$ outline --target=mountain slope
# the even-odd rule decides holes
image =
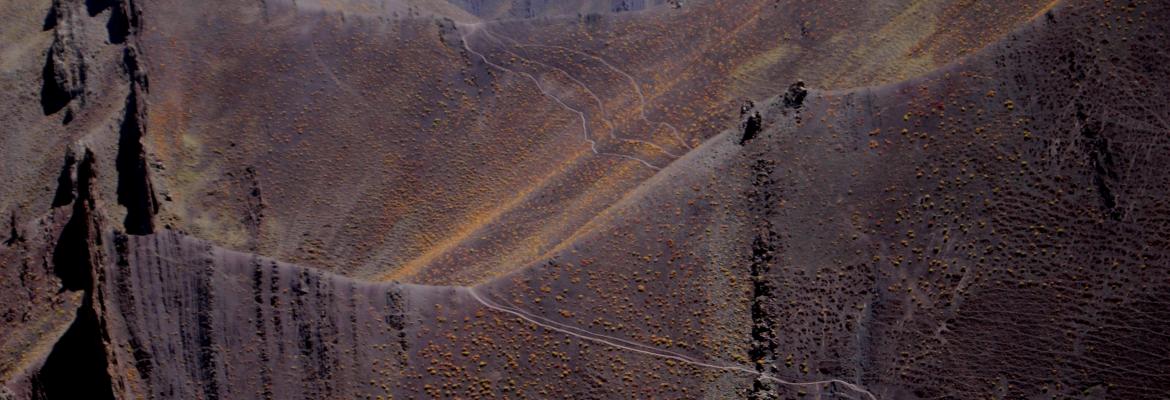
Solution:
[[[658,7],[642,12],[478,21],[456,12],[447,17],[398,13],[358,4],[221,2],[210,8],[183,2],[156,1],[141,6],[154,27],[141,35],[152,81],[149,124],[157,134],[146,136],[162,201],[160,223],[235,248],[320,267],[354,277],[438,284],[474,284],[537,260],[661,168],[732,123],[743,96],[773,93],[800,78],[817,87],[877,83],[927,71],[958,56],[931,50],[887,49],[877,43],[913,43],[951,37],[939,27],[905,32],[878,22],[897,15],[950,15],[982,29],[1007,29],[1032,15],[1040,2],[1020,2],[1011,17],[985,16],[981,7],[963,7],[953,2],[887,2],[865,18],[835,11],[849,8],[848,1],[837,5],[698,2],[679,9]],[[881,52],[840,64],[848,52],[869,47]],[[780,42],[786,56],[764,57]]]
[[[52,215],[20,225],[24,240],[0,251],[6,266],[21,262],[41,293],[63,284],[65,294],[34,293],[30,316],[55,312],[42,302],[61,301],[60,310],[78,310],[71,326],[5,321],[5,331],[41,339],[4,342],[28,359],[3,363],[7,385],[18,397],[57,396],[62,359],[86,360],[77,377],[118,397],[241,398],[329,397],[692,398],[1158,398],[1165,391],[1166,293],[1170,293],[1166,248],[1168,114],[1166,37],[1170,7],[1157,2],[1070,1],[1045,12],[1001,41],[924,76],[882,86],[802,92],[798,85],[741,112],[739,128],[696,137],[679,130],[690,150],[654,171],[637,160],[616,161],[581,146],[583,170],[495,167],[504,172],[545,176],[532,191],[516,190],[523,177],[491,189],[522,199],[444,238],[408,276],[424,281],[480,282],[474,286],[424,286],[361,280],[216,246],[230,236],[195,239],[208,233],[179,214],[247,213],[254,223],[275,215],[302,228],[253,232],[230,244],[268,255],[299,233],[330,232],[336,239],[317,240],[323,257],[366,257],[339,244],[362,243],[370,227],[426,231],[427,224],[374,224],[366,209],[436,208],[432,218],[458,220],[457,207],[418,199],[464,200],[445,183],[471,178],[452,171],[480,171],[479,142],[387,136],[406,147],[371,144],[358,131],[377,117],[348,111],[337,81],[295,90],[263,83],[300,76],[320,84],[325,66],[291,61],[346,46],[311,44],[360,36],[366,20],[342,23],[336,14],[273,13],[269,40],[295,28],[309,33],[282,38],[299,51],[263,53],[253,60],[278,74],[219,55],[264,48],[239,26],[209,18],[167,30],[194,33],[201,26],[224,27],[201,40],[169,40],[162,30],[147,35],[145,48],[152,59],[148,147],[165,166],[150,176],[163,204],[156,234],[123,235],[127,220],[104,213],[118,204],[119,165],[82,148],[65,166]],[[613,52],[603,61],[565,49],[554,53],[581,63],[551,64],[557,57],[523,49],[526,25],[414,25],[402,22],[401,37],[442,31],[449,58],[526,94],[519,106],[556,112],[565,127],[594,123],[607,101],[626,103],[627,120],[658,121],[631,90]],[[384,174],[337,172],[344,165],[366,166],[389,152],[402,152],[395,160],[426,164],[405,170],[445,181],[400,178],[412,184],[391,194],[353,195]],[[491,249],[490,259],[545,231],[483,235],[485,227],[530,226],[512,221],[554,222],[559,232],[527,253],[479,264],[472,249]],[[195,208],[180,176],[205,179],[194,171],[247,166],[273,143],[288,145],[269,162],[190,187],[218,189]],[[352,124],[353,128],[291,134],[288,144],[259,127],[228,136],[194,133],[235,126]],[[620,82],[573,95],[554,77]],[[353,74],[354,90],[378,99],[378,73]],[[211,101],[244,103],[273,101],[271,114],[249,114]],[[605,193],[566,225],[554,205],[576,204]],[[203,94],[186,75],[218,83],[223,77],[248,76],[257,87],[230,80]],[[384,267],[349,269],[328,262],[333,270],[360,277],[383,277]],[[143,15],[189,16],[191,9],[154,7]],[[502,259],[513,263],[484,274],[474,273]],[[531,151],[560,162],[550,146]],[[569,129],[559,143],[581,140]],[[162,62],[157,54],[191,53]]]

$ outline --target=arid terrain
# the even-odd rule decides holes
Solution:
[[[610,399],[1165,399],[1170,393],[1170,2],[1158,0],[216,0],[6,0],[0,3],[0,264],[0,399]]]

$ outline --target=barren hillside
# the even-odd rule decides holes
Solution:
[[[1159,1],[564,1],[325,1],[19,0],[0,5],[4,122],[0,198],[6,234],[0,252],[0,398],[369,398],[1126,399],[1159,399],[1170,393],[1170,246],[1170,55],[1166,51],[1170,5]]]

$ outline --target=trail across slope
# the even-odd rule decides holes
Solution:
[[[502,71],[524,76],[530,79],[537,87],[540,92],[546,96],[552,99],[565,109],[577,114],[582,123],[583,135],[584,140],[588,142],[593,153],[599,155],[605,155],[628,159],[639,162],[649,168],[656,170],[661,170],[661,166],[657,166],[646,160],[633,156],[624,154],[600,151],[596,141],[589,136],[588,120],[584,112],[567,104],[560,98],[553,94],[541,84],[540,80],[532,74],[525,72],[513,70],[490,61],[485,55],[471,48],[467,39],[469,35],[480,29],[485,29],[482,22],[472,24],[456,23],[456,26],[469,27],[474,30],[462,34],[460,38],[464,49],[475,56],[480,58],[486,64]]]
[[[563,324],[537,316],[522,310],[500,305],[484,298],[478,294],[475,287],[467,287],[467,291],[469,295],[483,306],[495,311],[513,315],[535,325],[585,340],[654,357],[668,359],[703,368],[725,371],[746,373],[758,376],[762,379],[779,383],[784,385],[798,387],[829,385],[839,385],[862,394],[872,400],[878,400],[875,395],[861,387],[846,381],[835,379],[805,382],[796,382],[788,381],[767,373],[761,373],[749,368],[738,365],[707,362],[674,352],[659,349],[643,344],[599,334],[593,333],[583,329]]]
[[[658,144],[649,141],[618,136],[617,131],[616,124],[606,110],[603,102],[600,97],[590,88],[586,84],[563,69],[558,67],[524,57],[510,50],[504,51],[514,56],[526,63],[536,64],[564,74],[567,78],[579,86],[593,98],[602,114],[602,117],[610,127],[611,137],[623,141],[638,143],[651,147],[666,154],[672,158],[678,159],[681,155],[673,153]],[[496,39],[502,45],[507,45],[504,40],[514,43],[517,43],[513,40],[496,34],[485,28],[483,30],[486,36]],[[652,125],[654,123],[644,118],[642,118]],[[520,44],[515,47],[525,47]],[[690,147],[683,142],[684,146]]]
[[[662,121],[655,122],[649,119],[646,113],[646,99],[640,85],[634,77],[628,73],[620,69],[601,57],[580,51],[559,46],[532,44],[519,44],[518,42],[517,47],[526,47],[543,48],[560,49],[594,59],[598,61],[610,69],[628,79],[638,95],[640,104],[639,111],[642,119],[653,125],[665,126],[671,130],[675,138],[687,148],[694,148],[684,140],[676,127],[668,122]]]

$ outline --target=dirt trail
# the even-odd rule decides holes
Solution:
[[[631,155],[616,153],[602,151],[598,149],[597,141],[591,138],[589,134],[588,121],[584,112],[567,104],[560,98],[554,95],[541,84],[539,79],[530,73],[513,70],[490,61],[485,55],[471,48],[467,40],[469,35],[483,28],[483,23],[467,24],[457,23],[457,26],[472,27],[471,31],[463,33],[460,38],[465,50],[484,61],[488,65],[505,72],[511,73],[527,77],[535,84],[540,92],[546,96],[552,99],[564,108],[577,114],[581,120],[584,140],[588,142],[593,153],[600,155],[607,155],[636,161],[654,170],[661,170],[662,167],[655,165],[648,161]]]
[[[802,387],[828,385],[838,385],[862,394],[872,400],[877,400],[876,396],[870,392],[854,384],[838,379],[833,379],[805,382],[796,382],[788,381],[766,373],[761,373],[743,366],[728,364],[717,364],[700,360],[677,353],[659,349],[643,344],[590,332],[581,328],[566,325],[513,308],[500,305],[484,298],[478,294],[475,287],[465,288],[471,297],[485,307],[495,311],[513,315],[535,325],[585,340],[654,357],[668,359],[703,368],[744,373],[758,376],[762,379],[772,381],[787,386]]]

